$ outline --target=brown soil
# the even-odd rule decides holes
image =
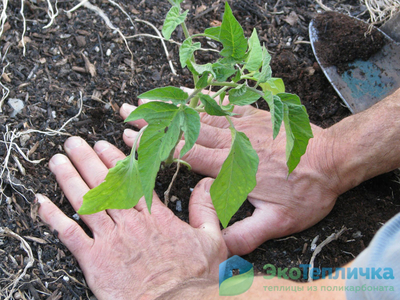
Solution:
[[[10,89],[9,98],[23,99],[25,107],[22,112],[11,118],[12,109],[6,103],[0,116],[0,131],[4,136],[7,131],[20,131],[30,128],[41,130],[58,129],[69,119],[78,113],[79,92],[83,92],[84,108],[78,118],[65,127],[65,133],[82,137],[92,144],[101,139],[107,140],[129,154],[121,138],[125,126],[118,114],[118,108],[125,102],[137,104],[137,95],[152,88],[166,85],[193,86],[189,73],[179,67],[177,45],[167,44],[179,76],[172,75],[166,59],[161,50],[159,41],[145,37],[129,40],[129,45],[133,52],[133,69],[130,55],[120,37],[107,28],[102,20],[84,7],[68,15],[61,10],[73,8],[71,1],[59,1],[60,14],[50,28],[42,29],[48,23],[45,1],[31,4],[25,11],[29,27],[26,34],[29,38],[25,57],[18,45],[22,29],[18,3],[9,2],[9,28],[1,37],[0,50],[3,55],[8,46],[7,61],[3,61],[3,67],[9,62],[6,72],[11,81],[4,84]],[[14,140],[32,160],[45,159],[40,164],[26,162],[15,150],[8,164],[9,172],[3,174],[0,216],[0,226],[8,228],[25,239],[33,251],[34,264],[16,287],[32,299],[86,299],[91,295],[80,269],[73,256],[48,228],[31,214],[33,192],[45,193],[71,218],[75,214],[47,167],[49,158],[62,150],[66,135],[49,136],[33,132],[27,140],[18,139]],[[311,0],[282,0],[274,7],[275,3],[266,5],[264,1],[231,1],[234,13],[245,29],[246,36],[250,36],[252,29],[257,28],[261,41],[266,44],[273,57],[272,64],[273,76],[283,78],[288,91],[299,95],[308,111],[312,122],[327,128],[350,114],[324,76],[315,60],[310,45],[301,41],[308,41],[308,24],[320,8]],[[336,267],[347,263],[362,251],[382,224],[400,211],[400,187],[396,173],[392,172],[370,180],[340,196],[334,209],[325,219],[310,229],[287,238],[268,241],[245,257],[259,269],[267,263],[286,268],[309,262],[312,254],[310,243],[319,234],[319,242],[345,226],[347,230],[340,239],[326,246],[315,261],[315,267]],[[27,262],[27,255],[16,238],[5,237],[0,240],[0,284],[3,294]],[[220,0],[186,1],[185,8],[190,10],[188,27],[195,32],[203,30],[221,19],[223,4]],[[166,1],[118,1],[132,16],[151,22],[160,28],[169,5]],[[201,177],[183,169],[171,194],[181,200],[182,212],[177,212],[177,201],[168,206],[183,219],[187,219],[187,208],[191,190]],[[155,33],[148,26],[137,23],[133,26],[119,10],[101,1],[100,6],[107,12],[113,23],[129,35],[137,33]],[[162,172],[157,178],[156,188],[161,198],[173,174],[172,170]],[[349,10],[355,15],[363,11],[358,1],[349,0],[336,5],[335,10]],[[253,209],[247,202],[235,217],[236,221],[249,216]],[[97,74],[92,77],[86,70],[82,52],[95,67]],[[5,143],[0,143],[1,162],[8,157]],[[202,62],[208,61],[213,55],[202,53]],[[172,37],[181,41],[183,33],[179,32]],[[25,170],[25,175],[18,166],[17,159]],[[260,101],[259,106],[264,109],[266,105]],[[201,11],[203,3],[206,10]]]
[[[326,12],[318,15],[315,19],[315,24],[318,34],[318,42],[314,43],[320,58],[320,62],[325,66],[329,66],[333,65],[337,67],[339,74],[349,69],[348,64],[356,59],[366,60],[380,50],[386,43],[384,34],[375,28],[370,29],[369,24],[357,19],[341,13],[335,12]]]

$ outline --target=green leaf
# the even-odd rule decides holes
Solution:
[[[208,85],[208,78],[210,73],[208,72],[204,72],[202,76],[203,77],[200,77],[195,86],[196,89],[203,89],[207,87]]]
[[[226,95],[226,91],[225,91],[221,93],[219,97],[220,104],[221,102],[222,104],[224,100]]]
[[[148,127],[143,132],[138,150],[138,164],[141,183],[143,191],[149,211],[152,203],[152,195],[156,178],[161,162],[166,159],[179,140],[181,133],[180,126],[182,119],[180,113],[181,109],[172,104],[161,102],[149,102],[140,106],[131,113],[126,120],[126,122],[143,119],[148,123]]]
[[[187,106],[184,106],[183,115],[183,121],[181,127],[182,131],[184,132],[184,136],[185,144],[180,153],[180,157],[182,157],[192,148],[196,141],[199,135],[200,129],[200,117],[198,113],[193,109]]]
[[[200,131],[200,118],[198,113],[193,109],[185,105],[178,107],[172,104],[161,102],[150,102],[140,106],[129,115],[126,122],[143,119],[148,123],[148,127],[143,132],[138,150],[138,166],[142,189],[149,209],[150,210],[152,199],[152,194],[154,187],[156,176],[159,170],[161,162],[167,159],[178,143],[183,133],[185,134],[185,144],[181,152],[181,157],[191,149],[196,141]]]
[[[237,82],[241,79],[241,74],[240,70],[237,70],[235,75],[232,79],[231,78],[232,82],[236,83]]]
[[[225,11],[223,17],[219,38],[223,45],[223,49],[220,54],[226,57],[231,56],[236,59],[240,59],[245,55],[247,48],[247,41],[244,35],[243,29],[239,23],[234,16],[228,2],[225,2]]]
[[[188,61],[188,67],[191,71],[197,75],[201,75],[207,72],[207,73],[211,73],[214,77],[215,78],[216,76],[211,63],[208,63],[204,65],[201,65]]]
[[[251,36],[248,41],[249,47],[248,55],[246,59],[246,62],[244,66],[248,71],[258,71],[261,66],[262,62],[262,53],[263,51],[259,40],[258,37],[256,29],[254,28]]]
[[[220,42],[219,35],[220,37],[221,27],[219,26],[217,27],[213,27],[205,29],[204,33],[210,37],[211,38],[219,42]]]
[[[205,111],[210,115],[221,116],[231,115],[233,114],[228,111],[223,110],[213,98],[208,95],[207,95],[200,93],[199,92],[199,97],[201,102],[203,103]]]
[[[187,10],[181,14],[180,13],[180,7],[178,6],[173,6],[168,12],[163,26],[162,31],[163,36],[167,39],[170,39],[171,37],[172,32],[175,30],[177,26],[184,22],[186,17],[188,13],[188,10]]]
[[[237,96],[241,96],[242,95],[246,92],[247,88],[246,84],[244,83],[243,83],[232,89]]]
[[[263,98],[265,99],[268,104],[270,109],[271,119],[273,130],[273,139],[275,139],[279,133],[281,126],[283,118],[284,111],[283,106],[284,106],[280,98],[280,97],[274,95],[269,91],[265,91],[264,94]]]
[[[229,221],[246,199],[248,194],[253,190],[256,185],[256,175],[258,167],[259,159],[257,154],[246,135],[231,128],[232,138],[232,143],[229,155],[223,164],[221,169],[210,190],[211,197],[219,219],[224,228],[227,226]]]
[[[309,139],[313,137],[308,115],[305,108],[301,103],[299,97],[295,95],[287,93],[281,93],[276,95],[280,98],[284,106],[284,112],[283,119],[285,127],[287,143],[286,148],[286,157],[289,174],[294,170],[300,161],[301,156],[305,153],[309,140]]]
[[[201,44],[200,42],[192,43],[192,39],[191,38],[187,38],[182,44],[179,49],[179,53],[180,61],[182,68],[186,67],[187,63],[186,62],[191,59],[192,56],[195,51],[201,48]]]
[[[266,91],[270,91],[275,95],[279,93],[284,93],[285,91],[285,86],[283,80],[280,78],[273,78],[273,77],[268,80],[268,81],[264,83],[260,83],[260,86],[264,92]]]
[[[82,205],[78,211],[79,214],[91,214],[108,209],[128,209],[135,206],[143,195],[139,176],[137,160],[135,159],[134,155],[130,155],[123,160],[117,162],[116,166],[110,169],[104,181],[98,186],[92,189],[84,195]]]
[[[263,45],[262,49],[263,49],[262,55],[263,59],[261,72],[260,73],[258,77],[258,81],[257,82],[258,84],[263,83],[267,81],[271,78],[272,74],[272,71],[270,65],[271,57],[268,52],[266,48]]]
[[[225,81],[236,72],[236,69],[234,68],[234,64],[229,63],[225,63],[222,61],[217,61],[216,63],[212,64],[212,68],[215,75],[214,78],[218,81],[223,82],[221,81]]]
[[[157,100],[166,101],[170,101],[175,104],[184,104],[188,98],[188,93],[185,92],[179,88],[171,86],[167,86],[169,87],[163,87],[154,89],[146,92],[139,95],[138,98],[142,99]]]
[[[171,5],[175,6],[180,7],[180,3],[184,2],[182,1],[184,0],[170,0],[168,1],[172,4]]]
[[[149,102],[141,105],[132,112],[124,121],[127,122],[134,121],[140,119],[145,119],[149,123],[158,122],[162,122],[166,119],[170,118],[171,114],[175,113],[178,107],[172,104],[161,102],[153,101],[155,102]]]
[[[234,105],[244,106],[245,105],[249,105],[257,101],[261,96],[257,93],[251,90],[246,87],[243,93],[239,92],[239,94],[236,89],[231,89],[229,92],[229,102]]]

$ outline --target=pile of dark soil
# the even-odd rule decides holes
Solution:
[[[83,7],[69,14],[64,13],[75,5],[70,1],[58,1],[60,14],[49,28],[43,28],[49,21],[46,1],[32,2],[25,11],[27,22],[26,56],[18,45],[23,30],[19,12],[19,2],[9,1],[7,29],[0,40],[0,52],[8,58],[2,61],[4,68],[9,62],[2,80],[11,92],[8,97],[23,100],[25,107],[16,117],[11,117],[12,109],[6,102],[0,115],[0,131],[4,136],[12,131],[59,129],[79,112],[80,92],[84,95],[82,111],[63,131],[66,135],[51,136],[38,133],[14,140],[32,161],[44,159],[40,164],[31,164],[15,151],[9,159],[8,172],[4,172],[0,205],[0,226],[8,228],[26,240],[32,251],[33,264],[16,287],[19,293],[30,299],[88,299],[91,295],[76,260],[52,232],[31,213],[31,203],[35,192],[46,194],[72,219],[76,215],[48,169],[48,161],[52,155],[63,151],[62,146],[68,135],[79,135],[93,145],[98,140],[107,140],[129,154],[121,138],[125,126],[118,114],[119,107],[125,102],[137,104],[137,95],[152,88],[170,85],[192,87],[191,74],[180,68],[177,45],[167,44],[169,55],[179,75],[174,76],[162,51],[159,40],[143,37],[128,40],[128,44],[133,53],[133,59],[119,35],[108,28],[100,17]],[[312,122],[322,127],[328,127],[350,115],[316,63],[308,38],[308,24],[321,8],[312,0],[283,0],[275,2],[240,0],[230,2],[235,15],[244,28],[247,37],[256,27],[262,42],[266,44],[272,56],[273,76],[283,78],[288,92],[298,94],[308,111]],[[312,254],[310,243],[318,234],[321,241],[344,226],[348,229],[340,239],[326,246],[314,262],[316,267],[338,267],[350,261],[366,247],[378,229],[400,210],[400,186],[396,173],[392,172],[368,181],[339,197],[335,208],[325,219],[310,229],[287,238],[268,241],[245,257],[261,270],[264,265],[270,263],[282,268],[295,267],[309,262]],[[2,293],[11,289],[10,285],[29,260],[29,256],[20,246],[20,241],[12,237],[1,237],[0,242],[0,278]],[[186,0],[183,5],[189,10],[189,30],[199,32],[221,21],[224,2],[207,0],[198,1]],[[129,1],[121,0],[120,4],[131,17],[149,21],[160,29],[169,6],[168,1],[140,0]],[[181,200],[182,212],[177,210],[176,201],[168,206],[183,219],[187,219],[187,208],[191,190],[201,177],[183,169],[171,194]],[[115,25],[127,35],[142,33],[154,34],[153,28],[141,23],[131,24],[124,14],[106,1],[96,1]],[[365,10],[358,1],[346,0],[341,2],[333,1],[326,3],[336,10],[359,15]],[[156,187],[161,198],[172,177],[173,169],[158,176]],[[250,215],[253,208],[247,202],[235,219],[239,220]],[[7,146],[0,142],[0,161],[7,159]],[[202,53],[201,62],[208,62],[214,55]],[[172,38],[182,42],[182,32],[178,31]],[[86,68],[87,60],[96,70],[95,74]],[[260,102],[262,109],[266,105]]]
[[[379,51],[386,44],[385,35],[374,27],[370,28],[369,24],[345,14],[330,11],[318,15],[315,19],[314,23],[318,33],[318,40],[315,44],[317,51],[320,55],[320,62],[325,66],[329,66],[333,65],[337,67],[339,75],[349,68],[348,64],[356,59],[366,60]]]

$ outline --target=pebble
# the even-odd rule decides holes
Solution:
[[[10,98],[8,101],[9,106],[13,109],[13,111],[10,115],[10,117],[14,117],[20,112],[21,112],[24,107],[24,102],[22,100],[14,98]]]
[[[23,135],[19,138],[20,142],[20,144],[23,148],[25,146],[27,142],[31,137],[29,134],[25,134]]]
[[[176,203],[176,211],[181,212],[182,210],[182,204],[181,200],[177,200]]]
[[[106,54],[106,56],[110,56],[111,54],[111,49],[107,49]]]
[[[78,221],[80,218],[78,214],[76,213],[71,217],[75,220]]]

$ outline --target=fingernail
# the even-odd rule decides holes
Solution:
[[[144,99],[140,99],[141,103],[144,104],[152,101],[154,100]]]
[[[67,139],[64,145],[65,148],[68,149],[73,149],[79,147],[82,143],[82,139],[78,137],[71,137]]]
[[[204,188],[205,192],[209,194],[210,192],[211,185],[213,184],[214,180],[210,178],[208,178],[205,183]]]
[[[44,196],[40,194],[36,194],[35,197],[36,195],[36,199],[39,204],[41,204],[45,202],[45,200]]]
[[[137,134],[137,132],[133,130],[129,129],[125,129],[123,134],[127,137],[127,138],[132,139],[136,138]]]
[[[128,113],[132,112],[134,110],[134,106],[130,105],[126,103],[124,103],[121,107],[122,110]]]
[[[61,154],[58,154],[54,155],[51,159],[51,163],[55,165],[60,165],[65,163],[69,160],[63,155]]]
[[[106,150],[110,147],[110,144],[108,142],[104,141],[99,141],[94,145],[94,149],[97,154],[99,154]]]

